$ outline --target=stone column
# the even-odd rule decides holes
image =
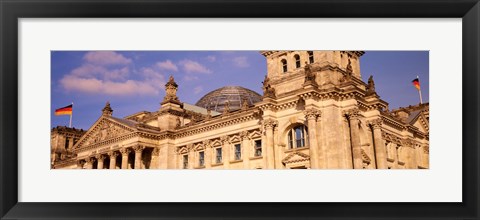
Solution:
[[[351,143],[353,158],[353,163],[354,169],[363,169],[363,164],[362,151],[360,143],[359,124],[358,118],[359,112],[360,111],[356,108],[350,110],[345,112],[349,120],[350,124],[350,129]]]
[[[154,149],[153,147],[151,161],[150,165],[150,169],[159,169],[159,163],[158,159],[159,161],[160,149],[156,147]]]
[[[120,153],[113,151],[115,152],[109,152],[108,155],[110,158],[109,170],[110,169],[116,169],[116,159],[119,154]]]
[[[77,161],[77,169],[83,169],[85,162],[85,160],[81,160]]]
[[[381,129],[383,120],[379,118],[370,122],[371,127],[372,125],[373,133],[374,144],[375,154],[375,158],[377,169],[387,169],[387,156],[386,149],[384,141],[382,137],[382,133]]]
[[[135,156],[134,169],[142,169],[142,153],[145,147],[141,145],[137,145],[133,147],[133,148],[135,152]]]
[[[104,169],[104,162],[105,156],[103,155],[97,155],[96,158],[98,162],[97,165],[97,169]]]
[[[121,150],[120,148],[120,152],[122,155],[122,160],[121,169],[128,169],[128,156],[131,151],[131,150],[126,148],[122,148]]]
[[[86,160],[85,169],[93,169],[93,164],[95,160],[92,156],[91,158],[87,158]]]
[[[263,122],[265,129],[267,142],[266,145],[266,158],[267,164],[266,162],[267,167],[265,168],[270,169],[275,169],[275,161],[274,144],[274,140],[273,131],[274,127],[278,124],[276,120],[271,119],[267,119]]]
[[[316,109],[307,109],[304,113],[307,120],[308,125],[308,129],[310,156],[310,165],[312,169],[327,168],[325,167],[320,167],[320,150],[319,145],[317,139],[317,135],[316,122],[317,118],[321,115],[320,111]]]

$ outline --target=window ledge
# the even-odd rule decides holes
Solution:
[[[262,156],[253,156],[255,157],[251,157],[248,159],[253,160],[261,159],[264,157]]]
[[[294,148],[285,150],[285,153],[299,151],[306,149],[310,149],[309,148],[308,146],[304,146],[306,147]]]
[[[236,160],[230,161],[231,164],[236,163],[244,162],[243,161],[243,159],[239,159],[241,160]]]
[[[217,163],[211,164],[212,167],[221,166],[223,165],[223,161],[222,163]]]
[[[204,166],[196,166],[198,167],[194,167],[194,169],[204,169],[206,167]]]

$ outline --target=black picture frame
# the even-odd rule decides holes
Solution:
[[[479,219],[479,193],[479,129],[479,77],[480,5],[477,0],[371,0],[363,1],[341,0],[259,0],[255,1],[219,0],[145,0],[141,1],[129,0],[108,1],[76,0],[0,0],[1,32],[0,51],[1,55],[0,64],[1,69],[0,80],[0,146],[1,168],[0,215],[2,219],[153,219],[182,219],[187,218],[210,219],[226,218],[249,219],[302,219],[306,218],[323,219],[411,219],[415,218],[442,219]],[[459,203],[28,203],[18,202],[18,82],[18,18],[59,18],[63,18],[176,17],[210,17],[215,18],[238,17],[284,17],[288,18],[299,17],[307,18],[316,17],[401,18],[462,18],[462,44],[463,53],[462,72],[463,114],[462,118],[463,160],[463,202]],[[461,77],[452,73],[451,77]],[[452,117],[448,120],[460,120]],[[132,187],[125,190],[136,190]]]

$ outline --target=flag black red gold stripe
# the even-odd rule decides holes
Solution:
[[[70,115],[72,114],[73,104],[66,106],[55,110],[55,115]]]
[[[412,82],[416,89],[419,90],[420,90],[420,83],[418,78],[417,78],[412,81]]]

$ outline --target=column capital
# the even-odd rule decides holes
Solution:
[[[304,111],[305,117],[308,120],[315,120],[319,117],[321,116],[321,111],[316,109],[310,108],[312,109],[307,109]]]
[[[120,149],[120,154],[121,152],[122,156],[124,156],[128,155],[131,151],[132,150],[127,148],[124,148]]]
[[[86,162],[86,160],[85,159],[81,159],[77,161],[77,165],[83,166]]]
[[[211,141],[207,139],[208,140],[203,140],[202,143],[205,149],[209,147],[210,147],[211,143]]]
[[[248,132],[249,131],[241,131],[239,134],[239,135],[242,139],[243,140],[248,140],[249,139]]]
[[[344,115],[346,115],[349,120],[353,120],[358,118],[360,112],[358,108],[351,108],[353,109],[346,110],[342,113],[344,113]]]
[[[276,126],[278,125],[278,121],[273,119],[267,119],[263,120],[263,125],[265,128],[266,129],[272,129]]]
[[[112,157],[115,158],[120,155],[119,154],[119,153],[115,151],[110,151],[112,152],[108,152],[107,154],[111,159]]]
[[[374,129],[380,129],[382,127],[383,121],[381,118],[377,118],[379,119],[375,119],[368,122],[373,128]]]
[[[90,157],[85,159],[87,163],[91,163],[95,162],[96,158],[94,157]]]
[[[160,152],[160,149],[156,147],[154,149],[153,147],[152,155],[157,156],[159,156]]]
[[[102,161],[106,158],[105,155],[101,154],[102,155],[96,155],[95,157],[98,161]]]
[[[134,149],[135,153],[141,153],[145,148],[145,146],[140,145],[136,145],[134,146],[133,147],[133,151]]]
[[[227,136],[221,136],[220,139],[221,142],[225,144],[228,143],[229,143],[229,137]]]

